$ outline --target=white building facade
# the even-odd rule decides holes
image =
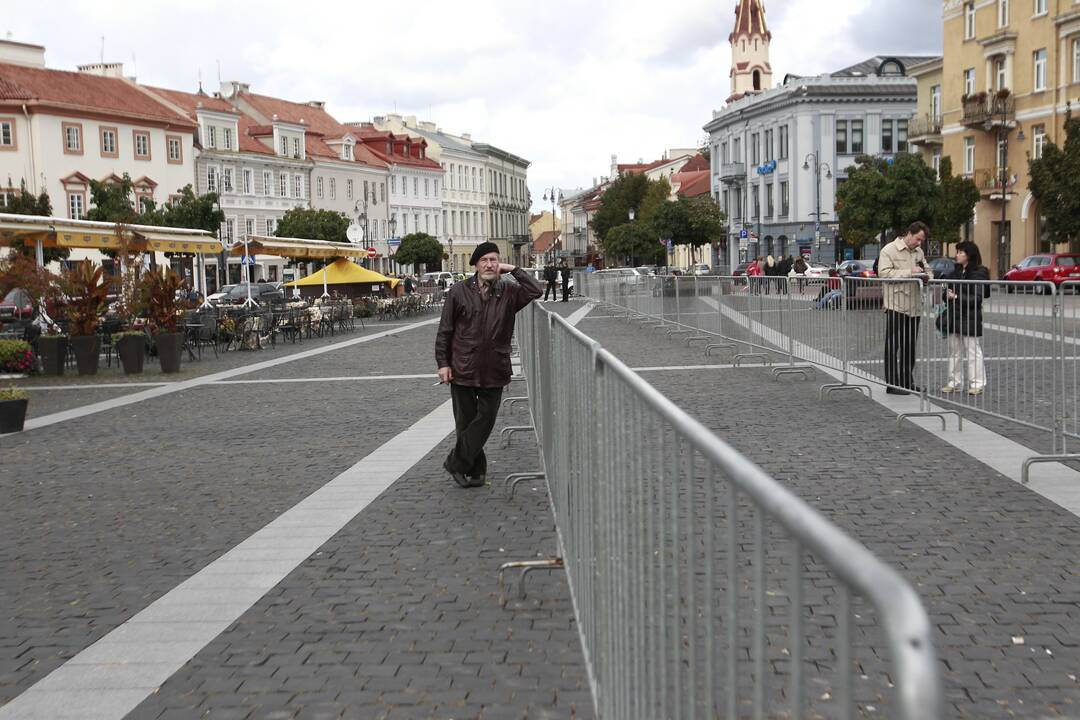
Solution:
[[[528,224],[531,201],[527,181],[527,173],[530,163],[524,159],[487,143],[473,143],[473,149],[485,157],[486,182],[488,209],[488,239],[500,246],[500,254],[511,263],[521,265],[527,262],[531,240]]]

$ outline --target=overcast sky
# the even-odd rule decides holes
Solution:
[[[733,25],[735,0],[653,0],[417,0],[410,3],[261,0],[257,2],[204,0],[169,3],[117,0],[18,2],[18,12],[7,13],[0,30],[14,40],[45,45],[47,66],[64,70],[100,59],[103,35],[105,61],[120,61],[144,83],[194,91],[200,75],[208,92],[216,88],[219,78],[250,82],[253,91],[299,101],[320,99],[341,122],[396,111],[432,121],[452,133],[464,132],[530,160],[529,185],[537,208],[546,187],[577,188],[608,172],[612,153],[624,162],[658,158],[665,148],[696,146],[705,136],[701,128],[729,94],[730,50],[727,39]],[[812,74],[838,69],[876,54],[940,54],[942,39],[941,1],[935,0],[767,0],[775,83],[787,73]]]

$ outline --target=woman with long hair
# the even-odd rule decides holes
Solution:
[[[986,281],[990,280],[988,269],[982,265],[980,249],[974,242],[962,241],[956,245],[956,265],[952,273],[943,279],[968,282],[950,283],[946,292],[947,302],[945,312],[939,320],[942,324],[941,329],[948,334],[950,352],[948,370],[950,379],[942,389],[943,394],[963,391],[966,370],[968,395],[980,395],[986,386],[985,366],[980,339],[983,335],[982,306],[984,296],[988,294],[989,286],[975,281]]]

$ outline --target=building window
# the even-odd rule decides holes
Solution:
[[[414,177],[413,180],[413,191],[414,197],[419,197],[418,184],[418,178]]]
[[[223,128],[223,148],[231,150],[232,148],[232,132],[231,128]]]
[[[183,162],[182,141],[180,136],[166,135],[167,155],[167,162],[173,164],[179,164]]]
[[[964,137],[964,170],[965,174],[971,174],[974,172],[975,164],[975,139],[972,137]]]
[[[1046,89],[1046,77],[1047,51],[1045,48],[1035,51],[1033,55],[1034,67],[1034,90],[1041,91]]]
[[[1038,159],[1042,157],[1046,142],[1045,124],[1034,125],[1032,132],[1033,138],[1033,158]]]
[[[889,119],[882,120],[881,149],[883,153],[893,153],[893,121]]]
[[[1038,16],[1047,14],[1047,0],[1034,0],[1034,14]]]
[[[252,218],[245,218],[245,233],[248,237],[255,234],[255,220]]]
[[[336,200],[336,179],[332,177],[328,179],[329,187],[329,200]]]
[[[1080,83],[1080,38],[1072,40],[1072,83]]]
[[[425,178],[424,187],[424,193],[425,197],[430,197],[430,180],[427,178]]]
[[[766,203],[766,217],[770,218],[774,217],[774,211],[773,184],[769,183],[765,185]]]
[[[222,192],[230,193],[234,191],[233,179],[233,168],[229,167],[224,167],[222,171]]]
[[[1006,168],[1007,150],[1007,146],[1004,140],[998,140],[996,143],[996,158],[995,167],[1000,170],[999,175],[1004,175],[1004,169]]]
[[[787,125],[782,125],[779,129],[779,159],[784,160],[788,158],[789,154],[789,129]]]
[[[397,185],[396,181],[396,177],[392,176],[390,185],[391,187],[391,193],[395,195],[397,191],[396,186]]]
[[[285,198],[289,196],[288,189],[288,185],[289,181],[287,173],[281,173],[279,177],[279,196]]]
[[[343,146],[343,159],[352,161],[353,157],[353,146],[349,143],[345,143]]]
[[[386,199],[386,187],[385,183],[379,183],[380,193],[380,201],[385,203]]]
[[[974,68],[964,69],[963,78],[963,88],[964,86],[963,94],[966,96],[971,96],[975,94],[976,80]]]
[[[863,151],[863,120],[852,120],[850,123],[850,130],[851,134],[850,143],[850,150],[851,154],[861,154]]]
[[[83,219],[85,216],[85,198],[83,192],[68,192],[69,218],[74,219]]]
[[[218,169],[214,166],[207,166],[207,178],[206,183],[207,193],[217,192],[218,188]]]
[[[994,62],[995,89],[999,90],[1006,88],[1006,61],[1004,56],[999,56]]]
[[[148,131],[133,131],[134,147],[134,155],[136,159],[148,160],[151,158],[150,145],[150,135]]]
[[[896,120],[897,137],[896,138],[896,152],[907,152],[908,130],[908,120],[906,119]]]
[[[354,193],[354,183],[352,179],[346,179],[346,196],[349,200],[353,199]]]
[[[1005,28],[1009,23],[1009,0],[998,0],[998,28]]]
[[[942,155],[940,150],[936,150],[933,152],[931,165],[935,173],[936,180],[940,180],[940,167]]]
[[[303,176],[296,173],[293,177],[293,198],[299,199],[304,197],[303,188]],[[333,182],[332,178],[330,182]]]
[[[847,128],[848,124],[846,120],[836,120],[836,154],[848,154]]]
[[[216,133],[216,127],[211,125],[207,127],[207,131],[206,136],[207,141],[206,144],[208,148],[217,148]]]
[[[276,229],[276,219],[272,218],[267,218],[265,222],[267,236],[274,236]]]
[[[753,219],[760,219],[761,202],[760,201],[760,186],[755,184],[752,188],[753,194]]]
[[[293,158],[302,158],[301,149],[301,142],[299,138],[292,138],[293,154]]]
[[[283,136],[280,139],[280,145],[281,155],[288,156],[288,138]]]
[[[931,87],[931,117],[936,120],[941,117],[941,103],[942,97],[940,85],[935,85]]]
[[[750,138],[751,146],[751,164],[756,165],[760,163],[759,133],[753,133]]]
[[[455,167],[452,162],[449,166],[449,172],[450,188],[453,189],[455,188],[454,177]]]
[[[235,239],[235,218],[227,218],[223,224],[224,232],[224,240],[226,244],[231,245]]]
[[[974,39],[976,30],[975,17],[975,2],[967,2],[964,6],[964,40]]]
[[[316,184],[316,193],[318,199],[322,199],[324,195],[324,180],[322,176],[317,177]]]
[[[262,175],[263,183],[263,192],[264,196],[269,197],[273,195],[273,173],[265,170]]]
[[[773,142],[774,130],[765,130],[763,138],[764,142],[763,153],[763,160],[766,162],[773,160]]]
[[[787,217],[789,213],[789,186],[788,181],[782,181],[779,183],[780,197],[780,217]]]
[[[15,117],[4,117],[0,119],[0,150],[17,150],[17,140],[15,128]]]
[[[253,171],[250,169],[243,169],[243,194],[253,194]]]
[[[66,123],[62,123],[62,128],[64,143],[64,152],[67,154],[83,154],[82,141],[82,126],[78,123]]]

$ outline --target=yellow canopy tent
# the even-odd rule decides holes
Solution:
[[[330,286],[338,286],[347,295],[352,297],[372,294],[379,285],[393,289],[399,284],[400,280],[384,276],[379,273],[369,270],[345,258],[340,258],[325,267],[303,278],[283,285],[284,288],[321,288],[325,291]]]

